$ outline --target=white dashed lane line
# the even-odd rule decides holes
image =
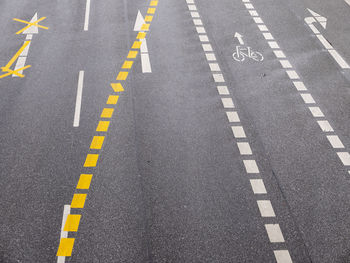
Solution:
[[[227,87],[219,64],[216,60],[215,53],[208,37],[204,26],[197,8],[193,0],[186,0],[194,25],[199,36],[199,40],[205,53],[206,58],[215,83],[217,84],[217,90],[221,98],[222,105],[226,112],[227,118],[230,124],[234,139],[236,141],[239,153],[242,157],[242,162],[248,176],[250,176],[250,182],[253,194],[257,196],[257,207],[263,219],[270,219],[264,225],[269,239],[271,243],[279,243],[285,246],[285,241],[279,224],[273,221],[277,219],[271,201],[268,199],[267,192],[263,179],[261,179],[259,168],[254,156],[253,151],[249,142],[234,104]],[[259,17],[252,4],[247,0],[243,0],[247,9],[250,9],[250,14],[254,16],[254,20],[263,34],[266,39],[273,39],[272,35],[266,32],[268,30],[261,18]],[[281,250],[273,250],[277,263],[292,263],[289,251],[286,248]],[[292,68],[288,60],[284,60],[280,64],[286,68]],[[285,58],[283,51],[279,51],[274,54],[280,58]],[[298,76],[296,72],[291,71],[288,75],[292,78],[297,78]],[[276,42],[271,42],[270,46],[275,47],[279,47]],[[306,99],[311,99],[307,95]],[[315,112],[318,110],[311,109]]]

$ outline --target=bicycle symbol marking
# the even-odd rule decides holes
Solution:
[[[246,57],[254,60],[255,61],[260,62],[264,60],[263,55],[259,52],[253,50],[249,47],[241,46],[236,46],[236,50],[232,55],[235,60],[239,62],[240,62],[244,61]]]

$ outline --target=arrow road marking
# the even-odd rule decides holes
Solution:
[[[237,32],[236,32],[234,36],[234,38],[237,38],[240,44],[241,45],[245,44],[244,43],[242,35]]]
[[[15,18],[12,20],[16,20],[15,21],[28,24],[28,25],[17,32],[15,33],[18,34],[19,34],[25,31],[31,27],[39,27],[45,29],[49,29],[48,27],[42,26],[38,24],[41,21],[47,18],[45,17],[43,17],[39,19],[38,20],[33,18],[30,22],[23,20]],[[36,19],[37,18],[37,14],[35,14]]]
[[[321,26],[325,29],[326,27],[327,19],[324,17],[315,12],[310,9],[307,10],[314,16],[312,17],[306,17],[304,20],[322,44],[327,50],[329,53],[335,60],[342,69],[350,69],[349,65],[333,47],[319,31],[313,24],[314,23],[319,22]]]

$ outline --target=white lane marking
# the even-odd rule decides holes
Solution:
[[[234,137],[237,138],[246,138],[246,135],[244,130],[242,126],[233,126],[231,127]]]
[[[249,1],[251,0],[242,0],[242,2],[247,3],[251,2]]]
[[[267,27],[264,25],[258,25],[259,30],[262,31],[269,31]]]
[[[152,71],[150,62],[149,55],[148,53],[141,53],[141,58],[142,72],[145,73],[151,73]]]
[[[88,31],[89,23],[90,10],[90,6],[91,0],[87,0],[86,2],[85,17],[84,27],[84,31]]]
[[[27,34],[26,36],[26,40],[32,40],[33,34]]]
[[[70,213],[71,209],[70,205],[64,205],[64,209],[63,213],[61,229],[60,237],[60,241],[63,238],[67,238],[68,236],[68,232],[63,230],[68,216]],[[64,263],[65,261],[65,256],[58,256],[57,259],[57,263]]]
[[[218,93],[221,95],[229,95],[229,92],[227,86],[217,86]]]
[[[267,40],[274,40],[274,39],[271,33],[263,33],[264,38]]]
[[[227,117],[229,122],[231,123],[236,122],[240,122],[240,120],[239,116],[237,112],[226,112]]]
[[[146,39],[142,39],[141,41],[141,45],[140,49],[141,53],[148,53],[148,48]]]
[[[20,56],[19,58],[18,56],[17,62],[15,67],[15,71],[16,70],[20,68],[22,68],[26,65],[25,64],[27,57],[24,57]],[[12,74],[12,77],[19,77],[18,75],[14,74]],[[21,70],[19,71],[17,72],[21,74],[23,73],[23,70]]]
[[[236,32],[234,36],[234,38],[238,38],[236,39],[238,40],[240,45],[244,45],[243,37],[240,33]]]
[[[277,263],[292,263],[292,260],[290,254],[288,250],[274,250],[274,253],[276,260]]]
[[[259,169],[257,165],[255,160],[243,160],[244,165],[246,169],[246,172],[249,174],[255,174],[259,173]]]
[[[314,118],[315,117],[325,117],[323,113],[319,107],[309,107],[309,109],[311,112]]]
[[[141,31],[142,25],[145,24],[145,21],[139,9],[138,11],[135,22],[134,27],[134,31],[139,32],[137,31]]]
[[[332,132],[334,131],[332,127],[327,120],[321,120],[316,122],[318,123],[320,127],[323,132]]]
[[[337,154],[340,160],[342,161],[343,165],[348,166],[350,165],[350,154],[347,152],[337,152]]]
[[[337,135],[330,135],[328,136],[327,137],[327,138],[334,149],[335,148],[344,148],[344,145],[343,144]]]
[[[193,19],[194,24],[197,25],[203,25],[202,21],[200,20],[202,19]]]
[[[279,225],[280,224],[265,224],[265,227],[269,238],[271,243],[280,243],[285,241]]]
[[[31,43],[30,41],[29,43],[22,52],[20,56],[27,56],[28,54]]]
[[[216,58],[214,53],[207,53],[205,54],[208,61],[216,61]]]
[[[204,28],[205,27],[199,27],[201,26],[197,27],[196,26],[197,33],[200,34],[205,34],[206,32]]]
[[[232,98],[221,98],[222,102],[224,108],[234,108],[234,104],[232,100]]]
[[[275,217],[275,213],[270,200],[259,200],[257,201],[258,207],[262,217]]]
[[[264,183],[262,179],[250,179],[250,183],[253,191],[255,195],[256,194],[267,194],[267,193]]]
[[[244,5],[247,7],[245,8],[250,9],[254,9],[253,5],[249,3]]]
[[[253,17],[254,22],[258,24],[264,24],[263,20],[259,17]]]
[[[275,49],[279,49],[280,48],[276,41],[268,41],[268,43],[270,47],[270,48]]]
[[[258,11],[253,10],[249,10],[250,15],[253,16],[259,16],[257,12]]]
[[[82,99],[83,85],[84,75],[84,71],[80,71],[79,74],[78,85],[76,99],[76,104],[74,118],[73,127],[79,127],[80,118],[81,106]]]
[[[279,60],[280,63],[283,68],[292,68],[292,66],[288,60]]]
[[[194,4],[194,0],[186,0],[187,4]]]
[[[350,7],[350,0],[345,0],[345,1]]]
[[[350,69],[350,67],[348,63],[342,58],[336,50],[328,50],[329,52],[336,61],[341,67],[341,68],[346,69]]]
[[[299,79],[299,77],[297,73],[295,72],[297,71],[291,70],[286,70],[286,72],[289,78],[293,80],[294,79]]]
[[[286,58],[286,57],[283,51],[279,50],[273,50],[273,52],[277,58]]]
[[[209,63],[209,68],[210,66],[211,71],[221,71],[219,65],[216,63]]]
[[[201,42],[209,42],[208,36],[206,35],[198,35]]]
[[[320,34],[316,34],[316,36],[320,41],[326,49],[333,49],[333,48],[329,42],[323,37],[324,36]]]
[[[298,91],[306,91],[307,89],[304,84],[303,82],[299,81],[293,81],[294,86],[295,86]]]
[[[200,17],[198,12],[191,12],[192,19],[193,18],[199,18]]]
[[[307,93],[304,93],[300,94],[300,95],[306,104],[314,104],[315,102],[311,94]]]
[[[320,32],[314,25],[310,24],[309,26],[315,35],[316,34],[320,34]]]
[[[211,44],[202,44],[202,47],[205,52],[212,52],[213,50]]]
[[[225,82],[225,81],[222,74],[213,74],[214,81],[220,83],[221,82]]]
[[[195,5],[191,5],[189,4],[188,6],[189,10],[194,11],[198,10],[197,9]]]
[[[248,142],[237,142],[237,145],[241,155],[252,155],[252,151],[250,146]]]

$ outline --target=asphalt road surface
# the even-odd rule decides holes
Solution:
[[[0,0],[0,201],[0,262],[95,262],[210,262],[345,263],[350,261],[350,34],[350,2],[346,0],[321,1],[311,0],[216,0],[148,0],[54,0]]]

